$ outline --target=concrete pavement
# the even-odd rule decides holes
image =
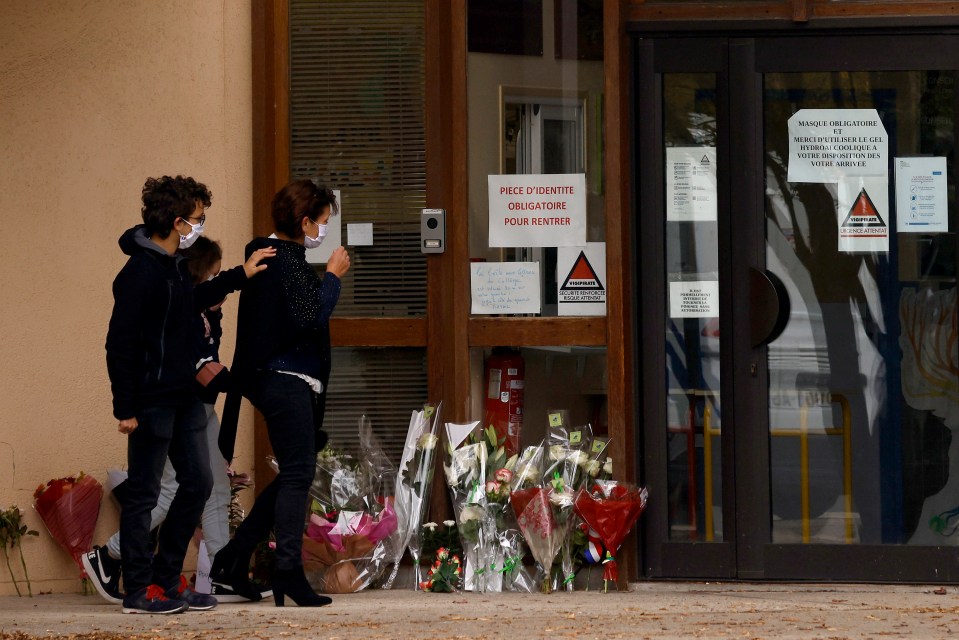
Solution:
[[[275,639],[312,638],[334,640],[362,639],[505,638],[523,640],[535,638],[793,638],[797,639],[894,638],[948,638],[959,632],[959,590],[958,586],[664,582],[633,583],[629,592],[585,592],[542,594],[430,594],[403,589],[367,591],[334,597],[333,605],[319,609],[275,608],[271,601],[244,605],[220,605],[216,610],[168,616],[125,615],[96,596],[46,595],[30,598],[0,597],[0,640],[57,637],[96,640],[123,638],[242,638]]]

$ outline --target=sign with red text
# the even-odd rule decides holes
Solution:
[[[586,191],[585,174],[525,174],[521,175],[489,175],[488,180],[489,202],[489,247],[541,247],[584,246],[586,242]]]
[[[606,243],[588,243],[583,247],[561,247],[557,249],[557,267],[556,265],[558,316],[606,315]]]
[[[883,177],[852,177],[838,181],[837,188],[837,213],[839,225],[839,251],[847,253],[887,253],[889,249],[889,227],[888,180]]]

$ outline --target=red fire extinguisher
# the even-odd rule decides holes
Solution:
[[[504,446],[508,457],[518,452],[520,434],[523,418],[525,367],[524,359],[518,350],[496,346],[485,362],[485,379],[487,391],[485,401],[485,424],[493,426],[500,441],[505,437]]]

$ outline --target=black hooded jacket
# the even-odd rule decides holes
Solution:
[[[242,266],[225,271],[212,280],[194,287],[182,257],[170,255],[150,240],[144,226],[138,225],[124,233],[119,240],[120,249],[130,257],[113,282],[114,305],[106,340],[106,359],[113,397],[113,415],[119,420],[135,417],[143,408],[153,406],[178,406],[195,395],[194,383],[198,358],[195,335],[197,314],[243,286],[247,280]]]

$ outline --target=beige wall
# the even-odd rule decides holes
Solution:
[[[17,503],[42,536],[25,540],[24,549],[34,591],[78,591],[78,570],[50,538],[32,508],[32,491],[46,480],[83,471],[104,482],[107,469],[125,464],[125,439],[116,430],[104,360],[104,340],[112,303],[110,283],[125,260],[116,243],[121,232],[139,220],[139,193],[146,176],[187,173],[206,183],[215,194],[205,232],[224,246],[225,266],[237,263],[251,234],[251,52],[250,3],[246,0],[82,0],[4,0],[0,22],[0,216],[7,230],[0,256],[2,299],[0,330],[0,509]],[[249,469],[252,463],[251,415],[244,415],[236,468]],[[111,500],[105,497],[94,541],[100,543],[116,528],[117,512]],[[236,297],[225,305],[224,361],[232,360]],[[4,565],[0,564],[0,594],[15,593]]]

